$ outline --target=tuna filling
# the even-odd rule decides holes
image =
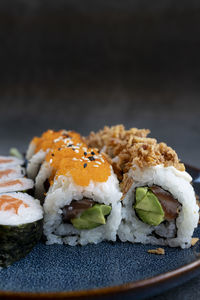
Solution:
[[[91,199],[85,198],[81,199],[83,200],[72,200],[72,202],[68,205],[64,206],[63,210],[62,211],[62,219],[64,223],[70,223],[77,229],[92,229],[98,227],[98,226],[106,224],[106,219],[105,217],[109,215],[111,211],[111,207],[107,205],[97,203]]]
[[[145,223],[156,226],[165,221],[172,221],[176,219],[181,209],[181,204],[167,191],[158,186],[155,185],[151,187],[138,187],[135,194],[136,198],[134,208],[138,217]]]
[[[81,214],[82,213],[89,208],[91,208],[95,203],[92,199],[84,198],[83,199],[78,201],[74,200],[68,205],[64,206],[63,210],[63,214],[62,218],[64,223],[71,223],[71,219],[73,219],[79,217]]]
[[[178,200],[173,197],[169,192],[162,189],[161,187],[157,186],[152,186],[150,189],[158,199],[164,211],[165,216],[165,220],[169,221],[174,220],[177,218],[181,209],[181,205],[178,201]]]

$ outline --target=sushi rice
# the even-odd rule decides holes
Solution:
[[[15,193],[4,193],[0,194],[0,224],[3,225],[18,225],[22,224],[31,223],[43,218],[43,211],[41,206],[39,200],[35,199],[31,196],[25,193],[17,192],[13,192]],[[12,199],[10,198],[18,199],[20,204],[19,208],[15,214],[15,205]],[[7,203],[7,209],[6,210],[6,205],[2,202],[1,204],[1,201],[4,197],[8,197]],[[13,202],[13,207],[9,210],[8,207],[11,202]]]

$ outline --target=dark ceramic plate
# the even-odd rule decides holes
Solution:
[[[165,255],[158,256],[147,253],[147,250],[155,247],[144,245],[117,242],[113,243],[104,242],[98,245],[89,245],[82,247],[74,247],[58,245],[47,246],[41,243],[25,258],[6,269],[0,270],[0,296],[7,298],[18,299],[28,297],[33,299],[46,298],[50,299],[63,298],[88,298],[119,299],[123,296],[126,300],[135,296],[140,299],[153,295],[182,283],[190,279],[200,273],[200,260],[198,257],[198,244],[194,247],[184,250],[165,247]],[[194,187],[197,194],[200,195],[200,170],[191,167],[186,168],[194,179]],[[200,227],[195,231],[194,236],[199,236],[200,232]]]

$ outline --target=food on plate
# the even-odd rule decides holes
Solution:
[[[25,193],[25,191],[29,191],[34,187],[34,182],[30,179],[24,177],[25,173],[25,169],[20,165],[24,165],[24,161],[11,156],[1,157],[0,180],[0,267],[6,267],[28,254],[35,245],[37,244],[41,237],[43,228],[43,210],[38,200]],[[16,191],[24,191],[22,192],[18,192]]]
[[[148,129],[140,129],[134,128],[126,130],[122,124],[111,127],[105,127],[97,133],[91,132],[89,136],[84,138],[78,132],[62,130],[58,131],[48,130],[39,137],[33,138],[28,148],[26,156],[28,160],[27,173],[29,178],[24,177],[23,160],[9,156],[1,156],[0,163],[0,195],[6,195],[8,203],[9,201],[8,195],[14,194],[22,197],[23,193],[12,193],[18,191],[25,191],[34,187],[35,198],[40,200],[44,210],[44,224],[43,229],[47,244],[55,243],[72,245],[94,243],[98,243],[104,240],[116,241],[117,235],[122,242],[139,243],[175,247],[187,248],[191,246],[193,233],[198,224],[199,216],[199,208],[196,201],[194,190],[191,184],[192,178],[185,170],[185,166],[180,161],[175,151],[164,143],[158,143],[156,139],[147,137],[150,132]],[[24,200],[20,198],[20,208],[28,209]],[[10,201],[12,214],[19,214],[12,204],[14,200]],[[11,152],[19,157],[18,151]],[[2,204],[2,209],[10,206]],[[32,178],[36,181],[34,186]],[[24,197],[28,197],[24,192]]]
[[[164,255],[165,254],[165,250],[162,248],[158,248],[156,249],[150,249],[149,248],[148,253],[160,255]]]
[[[103,155],[99,154],[97,150],[84,147],[77,147],[68,147],[61,149],[55,149],[49,152],[46,157],[45,166],[40,167],[45,177],[41,182],[46,181],[47,173],[49,176],[48,180],[50,188],[48,190],[44,202],[44,234],[46,235],[48,244],[57,243],[63,243],[71,245],[79,244],[84,245],[88,243],[98,243],[104,240],[116,241],[117,232],[121,219],[121,204],[120,200],[122,195],[117,178],[113,171],[111,166]]]
[[[42,227],[43,211],[38,200],[36,200],[29,195],[25,193],[2,193],[0,196],[0,267],[5,267],[26,256],[38,242],[40,240],[42,233]]]
[[[163,245],[186,248],[190,246],[193,232],[197,226],[199,218],[199,208],[196,202],[194,190],[191,184],[192,178],[185,170],[184,166],[179,160],[175,151],[164,143],[159,143],[154,139],[146,137],[147,130],[138,131],[134,129],[126,131],[123,126],[116,126],[110,128],[106,127],[95,134],[93,133],[85,140],[89,146],[97,146],[99,150],[107,154],[118,176],[121,181],[120,185],[123,193],[122,202],[122,220],[118,232],[119,237],[123,242],[128,241],[148,244]]]

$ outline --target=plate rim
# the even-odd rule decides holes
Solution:
[[[40,298],[47,299],[65,298],[66,299],[88,297],[86,298],[97,296],[113,295],[117,293],[129,292],[134,291],[145,288],[152,287],[152,288],[157,285],[163,283],[167,281],[175,278],[177,279],[181,276],[196,270],[200,267],[200,258],[197,259],[190,263],[186,264],[181,267],[174,270],[159,274],[160,275],[150,277],[146,279],[140,280],[135,281],[115,286],[86,290],[74,291],[52,292],[20,292],[4,291],[0,291],[0,296],[13,299],[13,297],[24,299],[22,298],[27,298],[27,296],[31,299],[36,299]]]
[[[16,291],[18,292],[10,291],[4,291],[0,290],[0,297],[3,297],[7,299],[10,299],[14,297],[18,299],[24,299],[28,297],[31,299],[36,299],[40,298],[47,299],[54,299],[58,298],[65,299],[72,299],[85,298],[85,297],[89,298],[97,296],[110,296],[121,293],[138,291],[145,288],[152,288],[168,281],[169,280],[177,279],[187,274],[195,271],[200,268],[200,256],[193,261],[178,268],[174,270],[162,273],[158,275],[154,276],[148,278],[114,286],[92,289],[75,291],[49,292],[24,292]],[[197,171],[200,172],[200,168],[192,166],[186,163],[185,166]]]

